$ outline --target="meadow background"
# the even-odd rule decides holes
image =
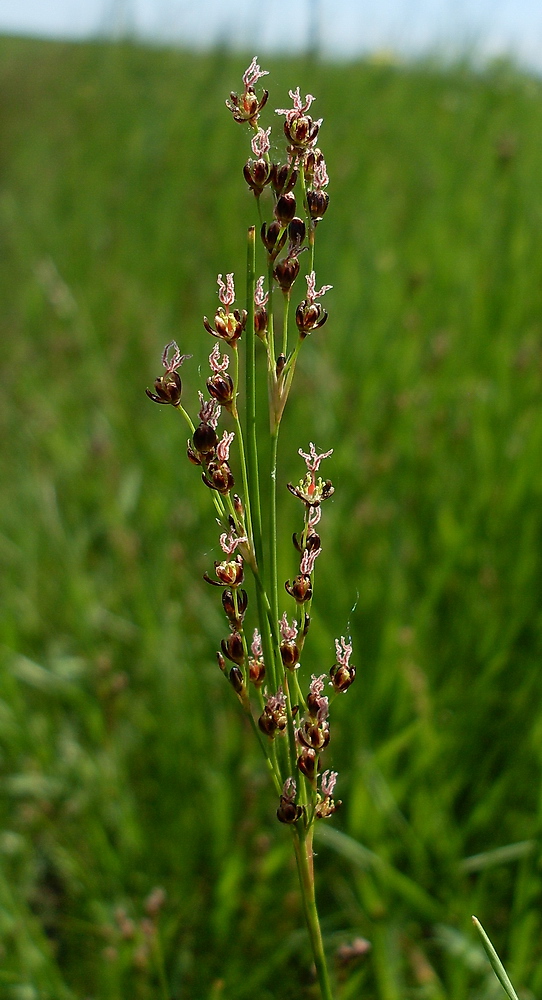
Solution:
[[[216,593],[200,579],[218,555],[208,493],[185,458],[186,426],[170,408],[154,406],[143,393],[159,372],[162,346],[174,337],[193,360],[183,368],[184,399],[195,402],[212,344],[200,321],[216,307],[216,273],[244,269],[244,233],[255,208],[240,173],[249,142],[223,105],[252,55],[196,54],[125,44],[72,44],[3,38],[0,42],[0,329],[2,477],[0,483],[0,995],[8,1000],[163,1000],[160,953],[174,1000],[309,1000],[316,996],[287,831],[274,818],[276,805],[256,748],[214,658],[224,627]],[[473,912],[484,922],[524,999],[542,994],[542,874],[540,866],[542,730],[541,614],[542,474],[542,83],[501,62],[476,73],[467,65],[334,64],[268,58],[270,109],[287,105],[290,86],[315,94],[330,177],[330,209],[318,232],[317,278],[335,286],[326,298],[330,322],[305,343],[281,442],[282,482],[301,476],[297,447],[335,448],[327,469],[337,491],[324,510],[313,623],[303,660],[307,674],[330,669],[334,636],[352,632],[359,677],[347,696],[334,703],[329,765],[338,770],[343,808],[320,832],[317,867],[323,927],[341,1000],[491,1000],[501,995],[470,923]],[[296,572],[289,532],[297,527],[297,505],[284,488],[281,504],[281,576]],[[154,936],[145,933],[146,900],[158,885],[167,891]],[[346,963],[338,949],[360,935],[372,944],[369,954]]]

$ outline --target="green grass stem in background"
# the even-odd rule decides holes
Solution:
[[[210,588],[195,581],[219,555],[206,495],[194,495],[177,422],[141,395],[155,375],[156,350],[175,338],[205,370],[201,323],[217,273],[245,268],[238,233],[251,224],[252,199],[236,175],[246,147],[221,102],[247,64],[245,55],[194,54],[124,45],[48,43],[6,38],[1,41],[0,256],[2,371],[0,517],[0,742],[1,746],[0,991],[8,998],[157,998],[160,987],[152,926],[156,927],[173,996],[314,1000],[305,976],[309,951],[289,853],[278,837],[261,753],[238,719],[214,656],[224,628]],[[354,639],[359,676],[344,702],[335,702],[331,766],[341,774],[344,807],[315,845],[322,930],[341,1000],[361,996],[465,1000],[502,995],[469,919],[478,913],[520,993],[542,995],[540,850],[542,507],[542,280],[542,85],[502,63],[477,73],[465,65],[320,64],[272,59],[270,108],[282,107],[292,80],[317,96],[316,115],[324,118],[332,220],[317,250],[317,269],[333,287],[317,352],[302,352],[279,443],[283,462],[296,455],[301,429],[319,446],[336,449],[327,463],[337,492],[328,503],[325,546],[317,572],[311,650],[317,675],[329,661],[337,628]],[[278,488],[276,513],[282,539],[297,529],[292,497]],[[277,578],[292,579],[291,544],[278,548]],[[149,918],[146,903],[160,885],[169,891],[158,913]],[[300,474],[293,462],[285,477],[294,483]]]

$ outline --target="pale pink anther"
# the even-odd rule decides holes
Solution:
[[[227,432],[225,429],[221,438],[216,447],[216,455],[220,463],[229,461],[229,450],[235,435],[235,432]]]
[[[269,294],[264,292],[263,288],[265,277],[261,275],[256,282],[254,297],[254,301],[257,306],[261,307],[265,306],[269,298]]]
[[[254,630],[252,643],[251,646],[251,650],[252,654],[255,659],[260,659],[262,656],[262,641],[261,636],[258,629],[256,627]],[[244,542],[248,541],[245,537]]]
[[[282,798],[288,802],[293,802],[295,799],[297,788],[296,780],[292,777],[288,777],[284,783],[282,793]]]
[[[226,353],[221,356],[220,353],[219,343],[216,342],[210,355],[209,356],[209,362],[211,370],[215,374],[223,373],[228,370],[230,358]]]
[[[338,664],[344,667],[349,667],[349,660],[352,653],[352,643],[347,641],[342,635],[339,641],[337,638],[335,642],[336,653]]]
[[[321,790],[324,797],[331,798],[334,790],[338,775],[338,772],[327,770],[323,772],[321,779]]]
[[[232,530],[228,533],[223,532],[220,536],[220,544],[222,549],[226,555],[231,556],[239,545],[249,542],[246,536],[236,536]]]
[[[297,624],[294,619],[291,626],[288,622],[286,613],[285,611],[280,622],[280,630],[282,641],[291,641],[296,639],[298,632]]]
[[[215,399],[205,400],[200,390],[198,394],[201,406],[199,413],[199,417],[202,422],[210,425],[215,431],[217,427],[221,412],[221,407]]]
[[[314,565],[317,558],[321,552],[321,547],[316,549],[306,549],[303,554],[300,566],[300,573],[304,575],[311,575],[314,569]]]
[[[260,128],[252,139],[251,144],[252,151],[256,157],[261,158],[265,157],[269,153],[270,147],[270,140],[271,126],[266,130]]]
[[[333,286],[329,285],[323,285],[319,291],[315,290],[316,281],[315,280],[315,272],[313,269],[308,276],[306,274],[307,286],[307,293],[306,300],[311,304],[317,299],[322,297],[327,291],[331,290]]]
[[[162,356],[162,363],[168,374],[174,372],[182,365],[185,360],[189,359],[193,355],[181,355],[178,345],[175,341],[171,341],[164,349]],[[168,354],[171,348],[173,351],[172,356],[168,360]]]
[[[306,463],[308,471],[313,474],[318,471],[322,461],[333,453],[333,449],[319,455],[317,454],[314,443],[310,442],[310,454],[303,453],[302,449],[298,449],[298,453],[303,457]]]
[[[313,178],[313,186],[315,190],[320,190],[327,186],[329,182],[329,178],[324,158],[322,157],[315,166]]]
[[[254,56],[249,66],[243,75],[242,79],[246,90],[253,88],[259,79],[266,75],[269,75],[269,71],[265,71],[261,70],[257,62],[257,56]]]
[[[226,282],[225,284],[222,278],[222,274],[219,274],[217,280],[219,287],[218,297],[222,304],[227,307],[231,306],[235,300],[234,277],[234,273],[230,273],[226,275]]]

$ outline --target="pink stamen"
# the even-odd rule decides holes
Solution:
[[[254,56],[249,66],[242,77],[245,88],[245,90],[252,89],[259,79],[266,75],[269,75],[269,71],[265,71],[261,70],[257,62],[257,56]]]
[[[303,104],[300,94],[300,89],[299,87],[294,91],[290,90],[289,95],[293,102],[294,107],[290,109],[275,109],[277,114],[285,114],[288,122],[289,122],[307,112],[315,98],[313,95],[308,94],[305,98],[305,104]]]
[[[218,292],[219,299],[224,306],[228,307],[232,305],[235,299],[234,280],[234,273],[230,273],[226,275],[226,284],[222,279],[222,274],[218,274],[217,282],[219,286],[219,294]]]
[[[323,674],[318,677],[314,673],[311,677],[311,681],[309,691],[310,696],[317,698],[321,696],[324,689],[326,678],[327,680],[327,675]]]
[[[308,518],[308,523],[309,529],[314,529],[319,522],[321,518],[321,506],[310,508],[310,512]]]
[[[329,179],[324,158],[322,158],[317,164],[314,171],[313,185],[316,190],[320,190],[329,184]]]
[[[315,271],[311,271],[310,275],[306,275],[307,285],[307,301],[312,304],[317,299],[322,297],[327,291],[331,290],[333,286],[329,285],[323,285],[319,291],[315,291]]]
[[[252,654],[255,659],[260,659],[262,656],[262,641],[261,636],[257,628],[254,629],[252,644],[251,645],[251,650]],[[247,541],[246,537],[243,541]]]
[[[307,549],[304,551],[300,566],[300,573],[304,575],[311,575],[314,569],[314,565],[317,558],[321,552],[321,548],[316,549]]]
[[[265,277],[261,276],[256,283],[254,297],[254,301],[257,306],[262,307],[267,303],[269,297],[269,293],[264,293],[263,288]]]
[[[229,368],[229,356],[225,354],[221,357],[218,341],[214,346],[209,358],[209,362],[211,369],[214,374],[224,373]]]
[[[347,642],[345,638],[341,636],[340,640],[335,639],[335,644],[337,660],[340,665],[345,667],[349,667],[349,661],[353,648],[351,642]]]
[[[313,474],[318,471],[319,468],[322,461],[333,453],[333,449],[319,455],[317,454],[314,443],[310,442],[310,453],[308,454],[304,453],[300,448],[298,452],[302,458],[303,457],[306,463],[308,471]]]
[[[227,462],[229,459],[229,452],[230,446],[235,436],[235,432],[228,432],[224,429],[223,435],[216,447],[216,453],[217,457],[220,462]]]
[[[193,356],[190,355],[181,355],[178,345],[175,341],[171,341],[164,349],[161,360],[167,374],[175,372],[183,363],[183,362]],[[168,354],[171,348],[173,351],[171,358],[168,361]]]
[[[221,412],[221,407],[215,399],[205,400],[200,390],[198,394],[201,406],[199,413],[199,417],[201,421],[210,425],[215,431],[217,427]]]
[[[288,622],[286,613],[285,611],[280,622],[280,626],[281,638],[285,641],[295,640],[298,633],[297,623],[293,621],[291,627]]]
[[[322,793],[326,798],[330,798],[333,794],[338,775],[338,772],[327,770],[323,772],[321,779],[321,787]]]
[[[232,555],[237,547],[242,544],[247,543],[248,539],[244,536],[239,537],[234,535],[233,531],[228,534],[224,532],[220,536],[220,545],[225,554],[229,556]]]
[[[266,156],[270,149],[270,140],[271,126],[266,131],[259,127],[256,134],[251,141],[251,147],[255,156],[259,158]]]
[[[292,777],[288,777],[284,783],[282,793],[282,798],[289,802],[293,802],[295,799],[297,787],[296,780]]]

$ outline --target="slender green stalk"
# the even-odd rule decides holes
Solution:
[[[270,590],[271,607],[275,619],[278,623],[279,617],[278,594],[278,549],[277,526],[277,458],[279,427],[278,425],[271,437],[271,460],[270,483],[270,573],[271,577]]]
[[[326,961],[315,895],[312,855],[312,831],[307,835],[300,832],[297,827],[292,830],[297,867],[304,911],[315,964],[322,997],[322,1000],[333,1000]]]
[[[248,478],[247,489],[252,513],[254,541],[256,559],[260,574],[264,571],[261,506],[260,497],[257,439],[256,414],[255,330],[254,323],[254,295],[256,279],[255,244],[255,226],[248,229],[247,254],[247,310],[248,316],[246,330],[246,414],[247,468]]]

